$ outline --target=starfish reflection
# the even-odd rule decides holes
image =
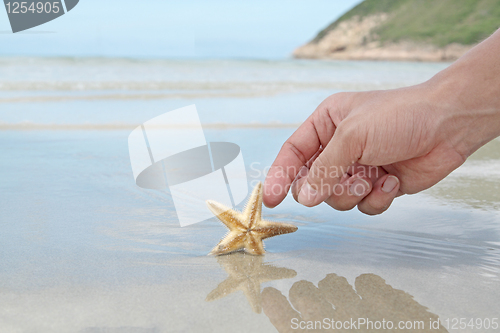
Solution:
[[[291,269],[274,266],[268,263],[263,263],[263,257],[246,254],[242,252],[235,252],[230,254],[217,257],[217,261],[229,275],[227,279],[219,284],[218,287],[208,294],[206,301],[213,301],[224,297],[236,291],[240,290],[244,293],[254,312],[261,313],[262,309],[261,302],[261,290],[260,285],[265,282],[281,279],[286,279],[295,277],[297,273]]]

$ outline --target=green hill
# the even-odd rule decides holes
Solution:
[[[338,24],[357,16],[361,18],[374,14],[385,13],[389,14],[388,19],[372,30],[372,36],[382,42],[392,42],[409,41],[427,43],[441,47],[453,43],[468,45],[477,43],[487,37],[500,27],[500,0],[365,0],[320,32],[311,43],[317,43],[330,31],[336,28]]]

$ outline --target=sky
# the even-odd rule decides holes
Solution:
[[[25,31],[13,34],[10,27],[6,11],[0,9],[0,56],[77,56],[152,58],[233,58],[256,59],[281,59],[289,57],[294,49],[312,39],[316,33],[362,0],[355,0],[185,0],[181,1],[163,0],[80,0],[79,4],[71,11],[52,21]]]

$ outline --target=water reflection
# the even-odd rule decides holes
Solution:
[[[236,291],[241,290],[245,295],[254,312],[259,313],[262,311],[261,292],[260,284],[266,282],[274,280],[293,278],[298,274],[292,269],[277,267],[263,261],[263,256],[257,256],[246,254],[243,252],[236,252],[226,255],[218,256],[217,260],[220,265],[229,275],[227,279],[219,284],[218,287],[208,294],[206,301],[213,301],[224,297]]]
[[[161,331],[157,328],[152,328],[132,327],[91,327],[83,329],[79,332],[82,333],[160,333]]]
[[[217,261],[230,276],[206,296],[206,301],[214,301],[239,290],[243,291],[254,312],[261,313],[263,308],[265,314],[279,332],[339,331],[376,332],[410,331],[415,332],[448,332],[441,324],[437,315],[429,312],[427,308],[415,301],[411,295],[402,290],[395,289],[386,283],[384,279],[374,274],[363,274],[357,277],[353,287],[349,284],[346,278],[333,273],[329,274],[315,286],[312,282],[303,280],[295,282],[290,289],[288,299],[278,290],[272,287],[267,287],[261,292],[261,284],[272,280],[292,278],[297,275],[295,270],[276,266],[263,262],[264,257],[249,255],[242,252],[238,252],[217,257]],[[344,323],[341,328],[338,323]]]
[[[270,287],[265,288],[262,293],[262,305],[265,313],[269,318],[271,322],[280,333],[288,332],[328,331],[333,329],[337,331],[378,332],[406,331],[405,327],[413,327],[407,330],[413,332],[447,332],[445,328],[440,324],[438,316],[429,312],[426,307],[415,301],[412,296],[401,290],[394,289],[379,276],[372,274],[362,274],[356,278],[354,288],[349,284],[345,278],[332,273],[319,282],[317,288],[313,283],[303,280],[294,283],[289,292],[289,300],[277,289]],[[336,323],[343,323],[342,326],[335,327]],[[362,326],[360,321],[361,317],[365,322]],[[382,327],[378,329],[378,323],[382,323]],[[397,327],[401,322],[403,329]],[[354,320],[356,326],[350,326]],[[388,328],[393,325],[392,329]]]
[[[437,185],[426,191],[430,195],[439,199],[454,203],[458,203],[462,206],[485,210],[500,210],[500,140],[495,139],[479,149],[459,168],[452,173]]]

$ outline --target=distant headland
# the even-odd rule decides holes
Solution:
[[[498,0],[365,0],[324,29],[310,42],[296,49],[292,55],[297,58],[318,59],[369,60],[437,61],[453,61],[500,27],[500,6]]]

